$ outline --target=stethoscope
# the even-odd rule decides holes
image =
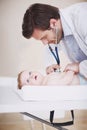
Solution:
[[[58,65],[60,65],[60,60],[58,52],[58,49],[56,45],[55,47],[55,53],[52,48],[48,43],[48,45],[49,49],[51,53],[55,59]],[[58,28],[56,31],[56,44],[58,43],[57,38],[58,32]],[[54,71],[61,72],[59,67],[58,70],[54,70]]]
[[[60,64],[60,60],[58,52],[58,48],[56,46],[55,49],[55,53],[52,48],[49,44],[48,44],[50,52],[51,52],[56,61],[59,66]]]

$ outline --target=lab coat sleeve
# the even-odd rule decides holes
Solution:
[[[79,35],[81,39],[87,47],[87,1],[84,5],[84,8],[82,8],[80,7],[77,11],[74,18],[76,19],[74,19],[75,21],[75,25],[74,23],[76,30],[77,34]]]
[[[87,77],[87,60],[85,60],[81,62],[79,66],[79,70],[81,75],[83,75],[86,79]]]
[[[66,22],[69,26],[73,34],[73,35],[75,38],[77,42],[77,43],[85,55],[87,56],[87,2],[82,2],[77,4],[76,4],[64,10],[62,10],[62,14],[64,17],[66,21]],[[80,62],[79,68],[79,72],[84,76],[87,77],[87,57],[84,61]]]
[[[81,46],[82,49],[83,47],[83,51],[87,57],[87,1],[85,5],[84,4],[84,9],[81,10],[81,8],[78,13],[79,13],[77,16],[77,20],[76,18],[77,21],[75,25],[76,25],[76,30],[82,41],[83,42],[79,42],[79,43]],[[79,68],[80,74],[86,77],[87,79],[87,59],[86,59],[80,63]]]

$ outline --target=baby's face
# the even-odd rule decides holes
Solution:
[[[38,72],[34,72],[24,71],[22,72],[20,77],[22,86],[25,85],[41,85],[43,80],[43,75],[42,75]]]

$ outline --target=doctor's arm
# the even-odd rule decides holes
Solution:
[[[66,72],[70,70],[76,73],[76,74],[79,73],[87,79],[87,60],[85,60],[80,63],[73,63],[67,64],[67,65],[64,70]]]
[[[84,8],[82,8],[81,6],[80,11],[77,16],[76,18],[75,16],[75,21],[76,31],[77,33],[80,37],[82,41],[83,42],[79,42],[80,45],[82,49],[86,56],[87,56],[87,2],[84,6]],[[87,79],[87,59],[84,60],[79,63],[73,63],[69,64],[66,66],[64,71],[72,70],[73,71],[76,73],[80,73],[82,75]]]

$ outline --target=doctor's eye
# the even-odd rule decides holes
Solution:
[[[29,79],[27,79],[28,84],[29,83]]]

